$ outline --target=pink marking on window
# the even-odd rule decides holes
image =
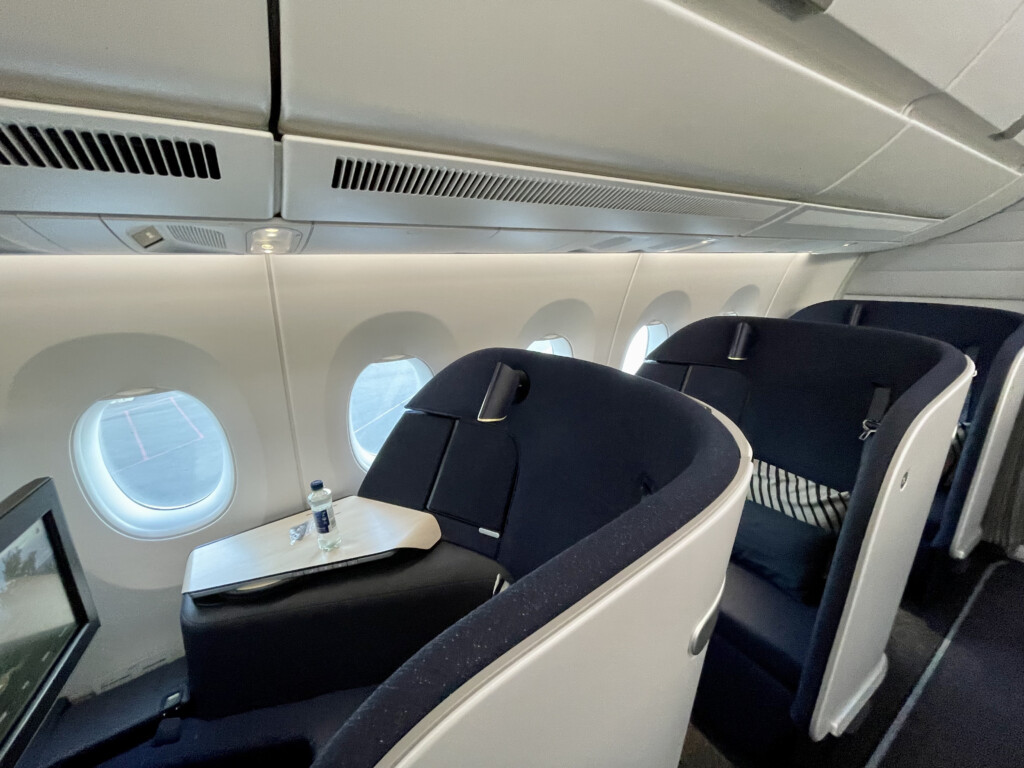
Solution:
[[[170,399],[172,403],[181,415],[183,417],[196,433],[199,439],[204,439],[204,435],[196,426],[178,404],[173,396]]]
[[[141,439],[128,410],[126,408],[123,413],[131,429],[141,454],[143,461],[147,461],[148,457]]]
[[[197,438],[165,450],[147,457],[139,461],[121,467],[116,470],[118,472],[123,472],[148,461],[155,459],[186,447],[200,441],[200,438]]]

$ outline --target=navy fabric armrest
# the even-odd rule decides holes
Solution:
[[[741,564],[749,571],[765,579],[784,592],[809,605],[815,605],[820,601],[837,540],[836,534],[814,525],[797,520],[777,511],[748,500],[745,505],[732,555],[733,561]]]

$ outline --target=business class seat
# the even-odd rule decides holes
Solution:
[[[935,338],[953,345],[973,359],[977,372],[960,418],[960,424],[930,512],[922,541],[923,547],[948,552],[954,559],[966,558],[981,539],[983,518],[1024,392],[1024,315],[996,309],[959,305],[910,302],[833,300],[812,305],[796,313],[792,319],[891,329]]]
[[[498,564],[504,575],[495,594],[429,641],[382,682],[317,755],[315,766],[604,766],[677,764],[750,475],[750,448],[736,427],[701,403],[602,365],[519,350],[491,349],[470,354],[446,367],[413,398],[361,485],[358,495],[433,513],[441,523],[443,547]],[[187,605],[182,618],[190,657],[218,643],[217,607]],[[252,643],[258,643],[262,625],[275,619],[251,604],[252,618],[244,629]],[[331,637],[321,642],[307,633],[293,637],[297,654],[317,646],[332,654]],[[209,676],[193,693],[194,702],[219,695]],[[335,637],[346,631],[344,617],[329,624]],[[231,608],[231,625],[247,624],[243,614]],[[246,679],[233,669],[222,684]],[[362,565],[341,570],[356,578]],[[370,565],[387,569],[387,559]]]
[[[802,731],[815,740],[842,734],[883,679],[887,666],[885,647],[972,372],[971,360],[952,347],[938,341],[890,331],[762,318],[718,317],[696,322],[673,335],[650,354],[638,374],[706,402],[738,424],[754,448],[754,471],[727,577],[718,624],[711,641],[694,713],[698,725],[741,749],[771,749]]]

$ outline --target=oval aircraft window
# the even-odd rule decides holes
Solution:
[[[566,338],[556,335],[552,335],[533,341],[528,345],[527,350],[530,351],[557,355],[555,356],[573,357],[573,352],[570,343]]]
[[[368,469],[390,433],[402,415],[406,404],[433,375],[427,365],[417,358],[401,357],[371,364],[360,373],[353,386],[350,399],[348,413],[349,436],[354,455],[359,465],[364,469]]]
[[[128,394],[95,402],[79,420],[74,432],[73,451],[77,473],[89,500],[104,519],[122,533],[141,538],[162,538],[180,535],[208,524],[225,510],[234,493],[234,466],[227,438],[217,418],[201,401],[181,391],[145,391],[141,394]]]
[[[622,371],[633,374],[638,371],[647,355],[667,339],[669,335],[667,326],[663,322],[655,321],[640,327],[633,336],[627,348],[622,367]]]

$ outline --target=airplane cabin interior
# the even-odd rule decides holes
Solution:
[[[1024,758],[1024,0],[490,0],[5,0],[0,10],[0,758],[2,768],[451,768],[762,768],[1012,768]]]

